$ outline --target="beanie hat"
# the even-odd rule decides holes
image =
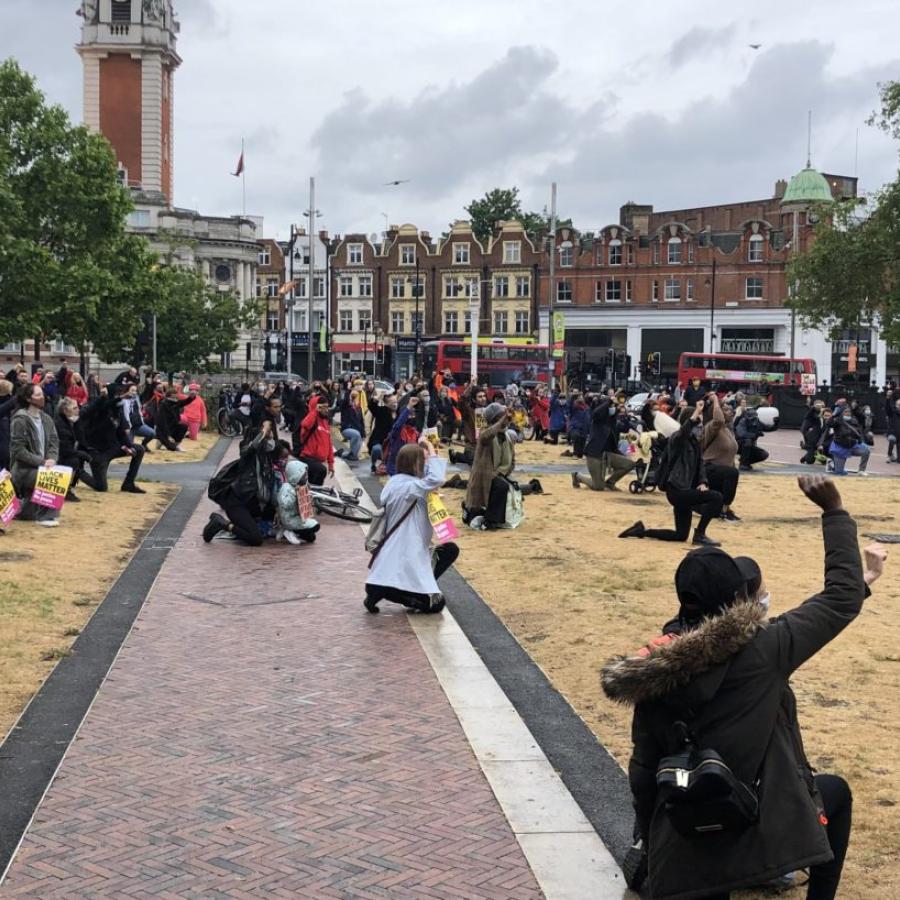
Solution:
[[[506,407],[502,404],[497,402],[492,402],[485,407],[484,412],[485,419],[489,425],[494,423],[500,419],[506,411]]]

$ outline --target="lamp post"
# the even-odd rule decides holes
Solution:
[[[314,376],[313,361],[313,345],[315,326],[313,313],[315,288],[315,247],[313,241],[313,233],[315,229],[315,219],[322,214],[315,206],[315,177],[309,177],[309,209],[303,213],[309,220],[308,235],[309,255],[308,278],[308,361],[307,372],[309,385],[312,385]]]
[[[709,354],[715,353],[715,334],[714,330],[715,326],[715,309],[716,287],[717,261],[713,257],[711,279],[706,281],[711,287],[710,316],[710,345]],[[715,247],[712,251],[715,252]]]
[[[368,324],[369,324],[367,319],[364,324],[364,335],[363,366],[363,376],[367,375],[367,346]]]
[[[414,374],[419,373],[419,352],[421,327],[419,316],[420,280],[420,265],[417,250],[416,252],[415,298],[415,339],[414,362]]]
[[[378,345],[379,337],[383,337],[383,332],[380,325],[376,322],[373,328],[373,339],[374,343],[373,356],[373,377],[378,378]],[[383,341],[382,343],[382,354],[383,352]]]

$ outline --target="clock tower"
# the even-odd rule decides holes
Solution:
[[[176,39],[179,29],[170,0],[83,0],[79,14],[83,19],[81,41],[77,47],[83,63],[84,119],[88,127],[103,134],[113,146],[125,184],[148,195],[160,195],[168,207],[173,204],[173,136],[174,72],[181,62],[176,50]]]

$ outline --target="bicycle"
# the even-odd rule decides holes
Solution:
[[[372,511],[361,505],[362,490],[358,488],[350,494],[339,491],[333,487],[309,485],[310,498],[317,512],[323,513],[341,519],[366,524],[372,522],[374,515]]]
[[[217,425],[220,433],[224,436],[233,438],[243,436],[245,425],[238,416],[235,406],[236,393],[232,390],[225,389],[219,394],[219,408],[217,414]]]

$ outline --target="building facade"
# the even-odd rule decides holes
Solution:
[[[329,348],[330,335],[328,329],[331,295],[330,262],[332,243],[327,232],[321,231],[311,239],[305,228],[294,228],[284,251],[284,309],[286,337],[291,349],[288,371],[306,378],[309,370],[310,344],[310,331],[312,326],[313,337],[312,356],[314,377],[320,379],[330,377]],[[310,246],[313,253],[313,285],[309,278]]]
[[[275,239],[264,238],[257,240],[258,252],[255,285],[255,295],[261,307],[261,317],[260,326],[264,331],[263,354],[263,362],[266,370],[284,371],[287,363],[284,305],[281,299],[284,280],[284,248]]]

